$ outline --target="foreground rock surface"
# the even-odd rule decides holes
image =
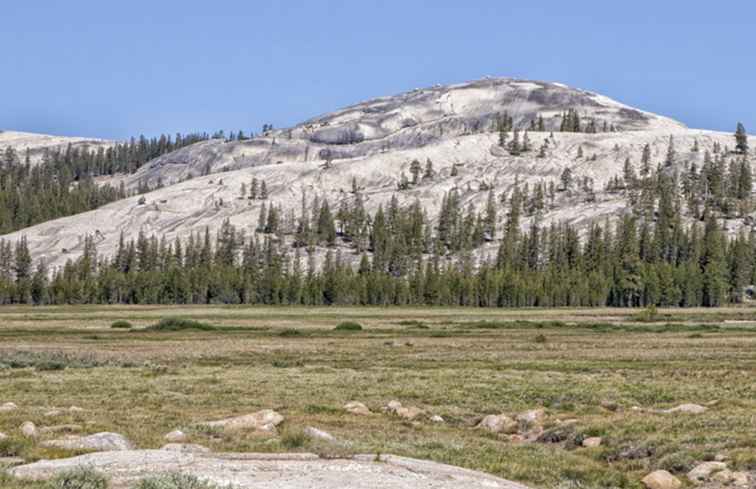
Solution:
[[[46,480],[58,473],[82,465],[91,467],[111,477],[113,489],[125,489],[140,479],[155,473],[181,471],[220,485],[232,484],[239,489],[342,489],[457,489],[461,487],[468,489],[528,489],[522,485],[479,472],[436,463],[388,455],[383,455],[377,463],[374,455],[362,455],[349,459],[324,460],[312,454],[211,454],[175,452],[164,450],[137,450],[95,453],[67,459],[43,461],[17,467],[10,471],[11,475],[26,480]]]
[[[43,443],[44,446],[71,450],[115,451],[130,450],[134,448],[133,444],[122,435],[115,433],[104,432],[86,436],[68,436],[64,438],[54,440],[50,440]]]

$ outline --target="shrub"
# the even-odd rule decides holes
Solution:
[[[360,331],[363,329],[362,325],[356,322],[350,321],[346,321],[338,324],[335,328],[336,331]]]
[[[535,343],[537,343],[542,344],[547,343],[547,339],[545,335],[541,334],[538,334],[534,339]]]
[[[284,431],[281,436],[281,445],[288,449],[295,449],[303,447],[307,441],[308,437],[305,434],[303,430],[299,429],[291,429]]]
[[[636,320],[642,322],[652,322],[658,320],[659,316],[656,306],[652,304],[648,306],[642,311],[636,315]]]
[[[281,330],[278,334],[278,336],[283,337],[296,337],[304,335],[301,331],[293,328],[288,328]]]
[[[128,321],[124,320],[117,320],[111,324],[111,328],[116,329],[130,329],[134,326]]]
[[[176,317],[168,317],[162,319],[156,324],[146,328],[151,331],[178,331],[191,330],[210,331],[217,330],[215,326],[205,323],[186,318]]]
[[[167,474],[155,475],[142,480],[135,485],[132,489],[220,489],[218,486],[210,482],[201,480],[194,476],[186,474],[176,473],[169,473]],[[226,486],[227,489],[231,486]]]
[[[88,467],[78,467],[59,474],[49,481],[47,488],[52,489],[106,489],[110,486],[107,477],[100,473]]]

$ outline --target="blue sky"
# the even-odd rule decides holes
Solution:
[[[737,0],[727,2],[637,0],[623,2],[595,1],[422,1],[228,0],[220,2],[136,0],[126,2],[30,0],[3,3],[0,24],[0,129],[110,138],[215,129],[258,131],[265,122],[280,127],[362,100],[434,84],[459,82],[493,75],[557,81],[605,94],[628,104],[679,119],[690,126],[731,131],[739,120],[756,133],[756,69],[753,32],[756,21],[756,2]]]

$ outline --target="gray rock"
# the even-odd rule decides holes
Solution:
[[[313,427],[307,427],[303,430],[305,435],[312,439],[320,440],[334,443],[338,440],[329,433],[318,429]]]
[[[483,418],[477,426],[477,428],[485,430],[494,433],[513,433],[517,431],[517,422],[505,414],[500,414],[498,415],[488,415]]]
[[[483,473],[436,463],[382,454],[378,462],[375,455],[364,455],[346,459],[322,459],[312,454],[223,454],[189,453],[165,450],[140,450],[95,453],[67,459],[45,460],[11,469],[10,474],[24,480],[46,480],[65,470],[86,465],[111,477],[112,489],[125,489],[146,476],[157,473],[181,471],[224,487],[229,484],[239,489],[337,489],[343,488],[358,489],[464,489],[526,489],[525,486]]]
[[[0,406],[0,413],[5,413],[17,410],[19,408],[18,407],[15,403],[11,402],[7,402],[1,405]]]
[[[660,411],[664,414],[684,413],[685,414],[702,414],[709,409],[705,407],[697,404],[684,404],[668,409]]]
[[[213,428],[221,428],[225,431],[229,432],[243,430],[252,430],[273,432],[279,424],[284,421],[284,417],[275,411],[270,409],[266,409],[251,414],[214,421],[201,423],[201,425]]]
[[[70,450],[114,451],[132,450],[134,447],[132,443],[122,435],[115,433],[104,432],[86,436],[75,436],[73,435],[58,439],[46,441],[42,443],[43,446]]]
[[[709,462],[705,462],[698,465],[688,472],[687,477],[692,483],[700,483],[709,480],[713,473],[725,470],[727,469],[727,465],[723,462],[718,462],[713,461]]]

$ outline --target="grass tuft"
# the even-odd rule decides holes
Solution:
[[[362,331],[363,329],[362,325],[356,322],[352,321],[345,321],[338,324],[334,329],[336,331]]]
[[[113,329],[130,329],[134,326],[128,321],[124,320],[117,320],[112,323],[110,327]]]

